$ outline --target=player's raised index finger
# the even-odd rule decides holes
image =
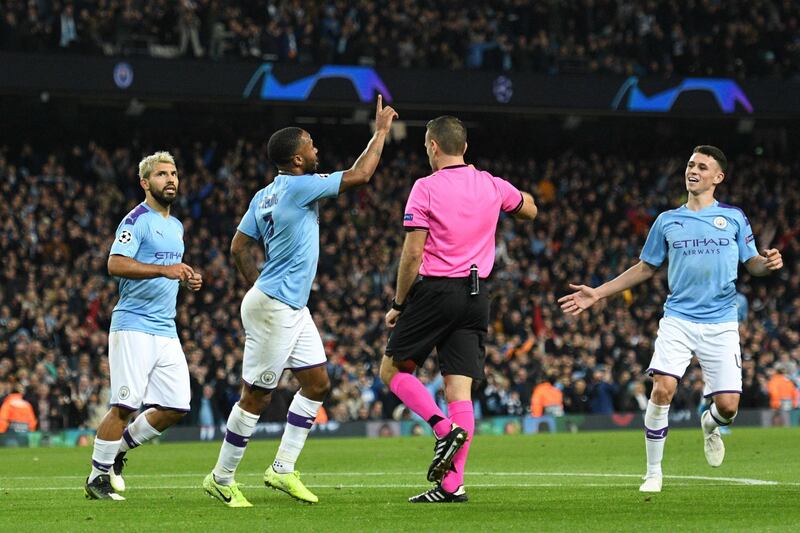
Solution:
[[[383,108],[382,103],[382,95],[380,94],[378,94],[377,100],[377,104],[376,109],[379,114],[381,112]]]

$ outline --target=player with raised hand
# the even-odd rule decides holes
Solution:
[[[705,383],[705,396],[714,400],[701,417],[705,456],[710,466],[719,467],[724,459],[725,450],[718,427],[730,425],[737,413],[742,386],[741,357],[735,296],[738,262],[742,262],[753,276],[764,276],[783,267],[782,257],[777,249],[764,250],[759,256],[749,221],[740,208],[718,202],[714,196],[716,188],[725,179],[728,161],[720,149],[707,145],[695,147],[686,167],[684,178],[689,200],[681,207],[661,213],[651,228],[638,263],[617,277],[595,288],[582,285],[569,285],[575,292],[559,299],[563,312],[574,316],[579,314],[600,300],[621,292],[651,278],[664,261],[668,261],[667,279],[670,291],[664,306],[664,315],[659,324],[653,358],[647,371],[653,376],[654,384],[645,415],[647,470],[640,492],[660,492],[662,487],[662,457],[668,430],[668,410],[678,383],[695,353],[700,363]]]
[[[139,165],[139,178],[146,197],[118,226],[108,261],[108,272],[119,280],[120,299],[113,310],[109,338],[109,362],[111,377],[111,408],[98,427],[92,458],[92,470],[85,484],[85,497],[93,499],[125,500],[119,493],[126,489],[122,475],[126,452],[159,435],[182,418],[190,410],[190,388],[188,367],[176,330],[175,321],[177,293],[180,285],[197,292],[202,286],[202,276],[182,261],[184,251],[183,224],[170,214],[170,207],[177,197],[179,178],[173,157],[167,152],[157,152],[142,159]],[[127,427],[129,417],[143,405],[147,408]]]
[[[337,196],[348,189],[368,183],[375,171],[393,120],[398,116],[392,107],[384,107],[380,94],[377,100],[374,133],[366,148],[350,169],[326,175],[316,173],[318,166],[317,150],[309,133],[297,127],[284,128],[274,133],[268,141],[268,155],[280,171],[273,182],[255,194],[233,237],[230,250],[239,271],[252,286],[243,299],[241,313],[246,336],[243,359],[242,397],[233,408],[227,421],[227,429],[217,463],[202,483],[206,492],[230,507],[251,507],[234,480],[235,472],[261,414],[268,404],[285,368],[291,369],[301,386],[290,404],[284,433],[274,461],[264,474],[264,481],[267,486],[280,490],[303,502],[315,503],[319,500],[301,481],[295,465],[320,408],[331,387],[326,368],[327,359],[319,333],[306,306],[316,272],[319,254],[319,229],[318,200]],[[263,246],[266,262],[259,272],[255,250],[259,245]]]

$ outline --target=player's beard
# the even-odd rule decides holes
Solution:
[[[309,160],[306,165],[306,168],[304,168],[304,172],[307,174],[311,174],[316,172],[318,170],[319,164],[318,158],[313,160]]]
[[[170,207],[177,197],[177,186],[175,193],[170,196],[166,195],[163,188],[161,191],[156,191],[155,189],[151,189],[151,194],[156,201],[163,207],[166,208]]]

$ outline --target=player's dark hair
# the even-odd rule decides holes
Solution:
[[[728,162],[726,157],[722,150],[714,146],[708,145],[700,145],[693,148],[693,153],[699,153],[711,157],[717,161],[723,173],[727,173]]]
[[[304,131],[300,128],[296,127],[286,127],[275,132],[270,138],[267,145],[268,157],[271,161],[279,167],[285,166],[290,163],[292,158],[298,151],[301,141],[301,137]]]
[[[464,153],[466,145],[467,137],[466,129],[463,124],[458,118],[451,116],[440,116],[428,122],[426,126],[431,139],[435,140],[444,153],[448,155],[460,156]]]

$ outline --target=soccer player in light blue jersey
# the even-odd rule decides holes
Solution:
[[[700,362],[705,384],[704,396],[714,399],[701,418],[705,456],[710,466],[719,467],[724,459],[725,450],[718,428],[731,424],[737,412],[742,387],[741,366],[735,282],[740,261],[752,276],[764,276],[783,267],[782,257],[778,249],[757,250],[749,220],[739,208],[718,202],[714,196],[716,188],[725,179],[728,161],[720,149],[707,145],[696,146],[686,166],[685,177],[688,200],[682,207],[661,213],[651,228],[638,263],[614,279],[594,288],[583,285],[569,285],[575,292],[559,299],[563,312],[576,316],[599,300],[621,292],[651,278],[666,259],[669,291],[656,339],[654,353],[648,371],[655,381],[645,416],[647,470],[640,492],[660,492],[662,487],[661,463],[668,430],[668,410],[678,383],[695,354]]]
[[[264,483],[303,502],[315,503],[319,500],[300,480],[295,464],[330,386],[326,366],[327,360],[320,336],[306,306],[317,267],[319,252],[319,200],[335,197],[348,189],[368,183],[377,167],[386,137],[397,114],[391,107],[384,107],[379,94],[376,112],[375,132],[364,151],[349,170],[325,174],[316,173],[318,165],[317,151],[308,132],[296,127],[284,128],[273,134],[268,143],[268,155],[280,171],[273,182],[255,194],[233,237],[231,251],[238,269],[252,287],[243,299],[241,313],[246,336],[243,359],[243,379],[242,396],[233,408],[227,421],[227,429],[216,466],[203,482],[204,490],[230,507],[251,507],[233,478],[262,412],[270,402],[270,394],[277,386],[284,369],[291,369],[301,386],[290,404],[284,433],[274,461],[264,474]],[[258,269],[255,249],[262,245],[266,259],[263,269]]]
[[[139,165],[140,184],[145,192],[146,199],[126,216],[117,228],[108,261],[108,272],[119,280],[120,299],[113,311],[109,337],[109,361],[111,377],[111,408],[99,425],[92,455],[92,469],[85,486],[85,497],[93,499],[125,500],[119,493],[126,489],[122,475],[126,452],[159,435],[182,418],[190,409],[190,392],[188,367],[178,337],[174,320],[179,285],[196,292],[202,285],[202,276],[182,261],[184,251],[182,223],[170,214],[170,206],[177,197],[179,180],[173,157],[167,152],[157,152],[142,159]],[[128,426],[128,420],[143,404],[146,409]]]

